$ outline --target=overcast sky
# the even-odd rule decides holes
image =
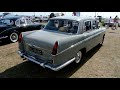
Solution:
[[[119,18],[120,16],[120,12],[96,12],[96,15],[99,15],[104,17],[108,17],[109,19],[110,16],[115,17],[117,14]],[[10,13],[21,15],[31,15],[29,16],[34,15],[34,12],[12,12]],[[80,12],[81,16],[89,16],[94,17],[95,16],[95,12]],[[48,15],[52,12],[35,12],[36,17],[37,16],[44,15]],[[62,12],[66,14],[64,15],[71,16],[72,14],[72,12]],[[0,12],[1,15],[3,12]],[[59,12],[55,12],[53,13],[57,13]]]

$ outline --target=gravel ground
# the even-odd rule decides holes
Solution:
[[[33,63],[26,60],[23,61],[17,53],[18,47],[18,43],[4,43],[0,42],[0,78],[40,78],[51,77],[76,78],[120,78],[120,29],[116,30],[107,29],[105,40],[102,47],[98,46],[97,46],[93,49],[87,53],[87,55],[83,58],[83,62],[79,65],[77,65],[73,63],[69,65],[63,69],[57,72],[54,72],[48,69],[44,69],[38,65]]]

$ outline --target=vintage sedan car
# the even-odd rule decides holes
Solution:
[[[103,26],[111,27],[115,24],[114,23],[113,21],[109,22],[109,20],[107,20],[105,21]]]
[[[37,31],[24,32],[20,34],[19,39],[19,49],[18,54],[23,58],[25,58],[31,61],[40,65],[40,66],[49,68],[55,71],[57,71],[61,69],[74,61],[77,64],[81,62],[83,55],[93,48],[94,47],[99,44],[102,45],[104,40],[106,29],[104,28],[99,28],[97,23],[96,25],[96,19],[92,18],[85,18],[74,16],[69,17],[63,16],[59,16],[61,17],[55,17],[50,19],[46,26],[41,30]]]
[[[41,24],[38,24],[32,23],[30,19],[24,16],[11,16],[13,17],[9,17],[0,19],[0,40],[8,40],[12,42],[14,42],[18,41],[18,37],[21,32],[30,31],[35,30],[39,30],[43,28],[45,26]]]

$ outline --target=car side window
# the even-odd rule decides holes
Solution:
[[[20,19],[20,25],[21,25],[25,24],[25,19]]]
[[[93,31],[94,29],[98,29],[98,22],[95,20],[93,20],[92,23],[92,27]]]
[[[4,22],[4,24],[10,24],[10,20],[9,19],[5,19]]]
[[[29,26],[29,24],[33,24],[32,23],[30,19],[26,19],[26,22]]]
[[[3,18],[1,21],[0,19],[0,24],[3,24],[5,20]]]
[[[91,21],[89,19],[88,21],[84,21],[84,32],[88,31],[92,29]]]

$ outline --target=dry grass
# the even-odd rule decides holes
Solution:
[[[103,46],[101,47],[98,46],[93,49],[89,52],[88,52],[86,56],[83,60],[82,64],[78,65],[76,65],[73,63],[61,70],[57,72],[54,72],[48,69],[44,69],[38,65],[28,61],[23,61],[19,56],[17,53],[18,48],[18,44],[16,43],[2,44],[4,43],[0,42],[0,77],[3,78],[20,78],[18,77],[27,78],[34,78],[53,77],[59,77],[78,78],[101,78],[99,77],[106,78],[120,78],[120,29],[118,30],[113,30],[109,29],[108,31],[107,29],[105,40]]]

